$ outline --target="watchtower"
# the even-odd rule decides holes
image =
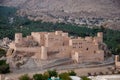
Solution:
[[[43,46],[41,46],[41,59],[46,60],[48,58],[47,53],[47,48]]]
[[[22,33],[16,33],[15,36],[15,43],[21,43],[22,41]]]
[[[103,38],[103,32],[98,32],[97,35],[97,37],[99,37]]]

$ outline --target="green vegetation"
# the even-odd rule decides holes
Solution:
[[[108,46],[108,48],[113,52],[111,53],[115,54],[115,50],[118,44],[119,46],[120,42],[120,31],[118,31],[102,28],[104,27],[99,28],[95,28],[91,29],[92,28],[87,28],[87,26],[80,26],[71,24],[59,23],[55,23],[55,24],[48,22],[35,21],[31,21],[24,17],[22,17],[16,16],[16,10],[15,8],[11,8],[5,7],[0,6],[0,39],[5,38],[3,37],[8,37],[12,39],[14,38],[14,34],[17,32],[19,32],[23,33],[23,36],[30,35],[31,32],[50,31],[61,30],[69,33],[70,35],[79,36],[85,37],[86,36],[95,36],[97,32],[101,32],[100,31],[104,33],[104,41]],[[13,22],[9,19],[12,18],[13,18]]]
[[[72,80],[70,79],[72,78],[68,77],[72,75],[73,76],[77,74],[72,70],[71,71],[58,74],[59,73],[55,71],[57,70],[49,70],[47,71],[42,74],[35,74],[33,75],[33,79],[32,79],[27,75],[29,74],[25,74],[19,77],[19,80],[51,80],[51,77],[58,77],[58,75],[60,79],[54,79],[57,80]]]
[[[57,77],[58,76],[58,72],[57,74],[56,70],[49,70],[45,72],[43,73],[45,74],[34,74],[33,77],[34,80],[47,80],[49,79],[52,80],[49,78],[53,77]]]
[[[10,72],[9,68],[9,64],[6,64],[6,60],[0,60],[0,74],[5,74]],[[0,48],[0,59],[1,57],[6,55],[6,51],[5,50]]]
[[[33,79],[28,76],[28,74],[25,74],[19,77],[19,80],[51,80],[51,77],[55,77],[59,76],[60,79],[54,79],[57,80],[73,80],[68,76],[75,76],[76,74],[73,70],[66,72],[60,73],[58,76],[58,72],[55,71],[57,70],[49,70],[44,73],[42,74],[35,74],[33,75]],[[89,77],[83,76],[80,78],[83,80],[92,80],[88,78]],[[50,75],[51,75],[51,76],[50,77]]]
[[[56,70],[49,70],[47,71],[49,75],[49,78],[54,77],[52,76],[57,77],[58,73],[57,74]]]
[[[44,80],[44,78],[42,74],[35,74],[34,76],[33,74],[33,79],[36,80]]]
[[[44,72],[43,76],[44,78],[44,80],[47,80],[49,77],[49,73],[48,72]]]
[[[115,55],[119,54],[120,56],[120,43],[115,49],[115,51],[113,51]]]
[[[49,79],[49,74],[48,71],[43,74],[34,74],[33,76],[33,80],[46,80],[50,79],[51,77]]]
[[[5,74],[10,72],[9,68],[9,64],[6,64],[6,60],[0,60],[0,74]]]
[[[25,74],[21,76],[20,75],[19,80],[30,80],[30,76],[29,78],[28,74]]]
[[[73,80],[69,77],[69,73],[65,72],[60,74],[59,75],[60,79],[65,80]]]
[[[83,80],[92,80],[88,78],[89,77],[83,76],[80,78]]]
[[[6,51],[5,50],[0,48],[0,57],[5,56],[6,55]]]
[[[47,71],[42,74],[35,74],[33,75],[33,79],[31,80],[47,80],[51,78],[49,75],[49,72]],[[53,70],[52,72],[54,72]],[[56,73],[57,73],[57,72],[56,71]]]
[[[71,76],[76,76],[76,73],[72,70],[67,73]]]

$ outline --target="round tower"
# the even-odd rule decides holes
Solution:
[[[21,43],[22,41],[22,33],[16,33],[15,36],[15,43]]]
[[[41,59],[46,60],[48,57],[47,52],[47,48],[43,46],[41,46]]]

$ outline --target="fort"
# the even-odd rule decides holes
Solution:
[[[18,55],[19,55],[19,59],[20,58],[26,55],[30,55],[30,57],[34,59],[45,60],[54,59],[69,58],[73,60],[73,61],[77,63],[92,62],[100,62],[104,61],[104,50],[103,50],[99,47],[102,42],[103,44],[103,33],[98,31],[97,36],[93,37],[87,37],[83,38],[81,37],[73,38],[68,36],[68,33],[61,31],[56,31],[54,32],[32,32],[30,36],[24,37],[23,38],[22,33],[16,33],[15,36],[15,40],[9,44],[10,49],[8,51],[11,49]],[[7,54],[7,56],[10,56],[12,54]]]

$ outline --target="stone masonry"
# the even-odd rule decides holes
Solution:
[[[100,49],[99,45],[102,43],[103,43],[103,33],[101,32],[97,33],[97,36],[93,37],[89,37],[81,38],[83,37],[72,38],[68,36],[68,33],[61,31],[56,31],[54,32],[32,32],[30,36],[24,37],[23,38],[22,33],[16,33],[15,35],[15,39],[14,41],[10,43],[9,47],[15,52],[21,53],[21,57],[23,54],[24,56],[26,52],[27,54],[25,55],[31,55],[31,58],[39,59],[43,60],[47,60],[57,58],[57,59],[64,58],[70,58],[77,63],[92,62],[100,62],[104,61],[104,50]]]

